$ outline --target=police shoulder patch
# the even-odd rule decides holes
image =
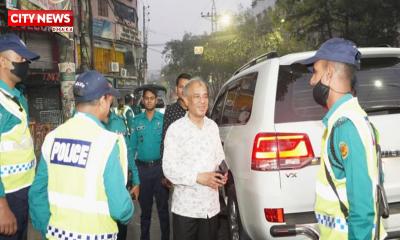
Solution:
[[[348,156],[349,152],[349,148],[347,144],[344,142],[340,142],[339,145],[340,154],[341,154],[343,160],[345,160]]]

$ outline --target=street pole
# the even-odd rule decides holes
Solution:
[[[80,68],[82,72],[91,69],[93,65],[92,52],[93,50],[91,32],[93,31],[89,28],[92,28],[91,21],[91,15],[92,17],[91,10],[89,0],[77,0],[78,5],[79,17],[80,43],[80,48],[81,64]]]
[[[146,28],[146,24],[147,18],[146,19],[147,10],[148,6],[143,5],[143,67],[142,69],[143,83],[147,83],[147,68],[148,66],[147,61],[147,57],[148,39],[148,32]]]
[[[206,12],[208,13],[203,14],[203,12],[201,12],[201,17],[205,18],[209,18],[211,21],[211,33],[217,31],[217,27],[218,17],[216,7],[215,0],[212,0],[212,5],[211,12]]]

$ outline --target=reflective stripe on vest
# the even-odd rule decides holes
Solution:
[[[3,178],[4,177],[15,174],[20,173],[26,172],[32,169],[35,165],[35,160],[32,160],[31,162],[20,164],[10,165],[4,166],[0,166],[0,174]]]
[[[52,226],[48,226],[47,229],[47,233],[50,237],[51,238],[67,240],[116,240],[117,238],[117,233],[111,234],[84,234],[63,230]]]
[[[348,230],[348,226],[346,220],[343,218],[337,217],[333,217],[321,214],[316,213],[316,217],[318,224],[324,225],[326,227],[337,230],[337,231],[346,232],[346,234]]]
[[[13,101],[11,96],[3,90],[0,90],[0,104],[10,113],[21,121],[21,122],[8,131],[1,134],[0,145],[0,174],[3,185],[4,185],[5,193],[15,192],[31,185],[34,180],[36,160],[34,152],[33,141],[29,129],[25,109],[20,110],[20,106]]]
[[[118,232],[116,222],[111,218],[104,186],[103,178],[104,170],[112,150],[119,138],[117,134],[108,131],[102,128],[92,119],[81,113],[77,113],[74,117],[47,135],[42,147],[42,154],[47,163],[49,179],[48,185],[50,209],[51,214],[49,225],[62,231],[75,233],[84,236],[103,236],[112,235]],[[127,162],[127,156],[121,155],[121,164]],[[51,239],[60,239],[48,232],[46,236]],[[123,148],[121,152],[125,152]]]
[[[359,134],[366,151],[368,173],[372,182],[372,192],[376,203],[376,187],[378,175],[377,161],[374,134],[367,119],[367,115],[358,103],[357,98],[353,98],[339,106],[329,119],[327,128],[325,130],[321,147],[321,165],[317,176],[316,191],[316,197],[315,212],[320,229],[321,239],[347,239],[348,226],[345,218],[341,210],[338,198],[329,184],[326,177],[324,164],[326,166],[336,188],[340,199],[348,209],[349,207],[346,188],[346,178],[342,179],[336,179],[331,166],[328,156],[328,151],[330,151],[330,146],[327,146],[327,142],[330,137],[331,132],[336,121],[343,117],[349,119],[355,126]],[[374,237],[375,227],[372,230],[372,238]],[[374,210],[376,215],[376,204],[374,204]],[[380,231],[384,233],[383,225]],[[378,216],[375,215],[375,223]]]
[[[22,150],[30,149],[33,145],[33,141],[31,137],[25,137],[27,136],[21,138],[20,142],[19,142],[8,140],[9,141],[5,140],[0,142],[0,152],[8,152]]]
[[[110,213],[109,212],[108,203],[103,201],[98,201],[81,197],[68,195],[55,192],[49,192],[49,200],[54,206],[70,209],[77,210],[81,212],[92,213],[98,213],[106,215]]]

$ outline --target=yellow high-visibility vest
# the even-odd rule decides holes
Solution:
[[[328,156],[330,149],[326,144],[332,131],[334,125],[340,118],[345,117],[351,121],[357,129],[363,144],[366,152],[368,173],[372,183],[372,190],[374,201],[374,207],[375,215],[374,222],[377,223],[377,194],[376,187],[378,183],[378,167],[374,133],[370,124],[367,119],[367,115],[363,109],[359,105],[357,98],[352,98],[340,106],[330,117],[328,121],[327,127],[324,132],[321,148],[321,165],[317,175],[315,211],[320,233],[320,239],[327,240],[344,240],[348,239],[348,224],[340,207],[338,195],[343,204],[349,209],[349,204],[347,199],[346,182],[346,178],[340,179],[336,179],[331,166]],[[325,165],[337,190],[338,196],[335,194],[327,179]],[[380,231],[381,235],[380,239],[384,239],[386,234],[381,221]],[[375,225],[372,230],[371,239],[374,239],[376,227]]]
[[[36,158],[35,158],[33,142],[30,132],[25,109],[21,108],[12,100],[12,96],[0,89],[0,104],[9,112],[20,120],[20,124],[16,125],[9,131],[1,134],[0,145],[0,174],[3,185],[4,185],[5,193],[11,193],[30,186],[33,181],[35,173]]]
[[[118,141],[121,159],[121,164],[125,179],[127,182],[127,152],[124,139],[116,134],[108,131],[100,126],[91,118],[81,113],[77,113],[74,117],[47,135],[42,148],[42,154],[48,166],[48,193],[51,213],[46,238],[51,239],[62,239],[66,237],[72,239],[116,239],[118,231],[117,225],[110,215],[103,179],[105,167],[113,148]]]

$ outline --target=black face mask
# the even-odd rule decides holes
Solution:
[[[11,60],[11,62],[14,67],[14,69],[9,71],[12,73],[19,78],[20,78],[21,81],[23,81],[27,78],[28,74],[29,67],[29,63],[28,61],[22,62],[12,62]]]
[[[330,87],[326,85],[323,84],[320,79],[320,81],[314,86],[313,91],[313,95],[315,102],[324,107],[327,107],[327,101],[329,94]]]

